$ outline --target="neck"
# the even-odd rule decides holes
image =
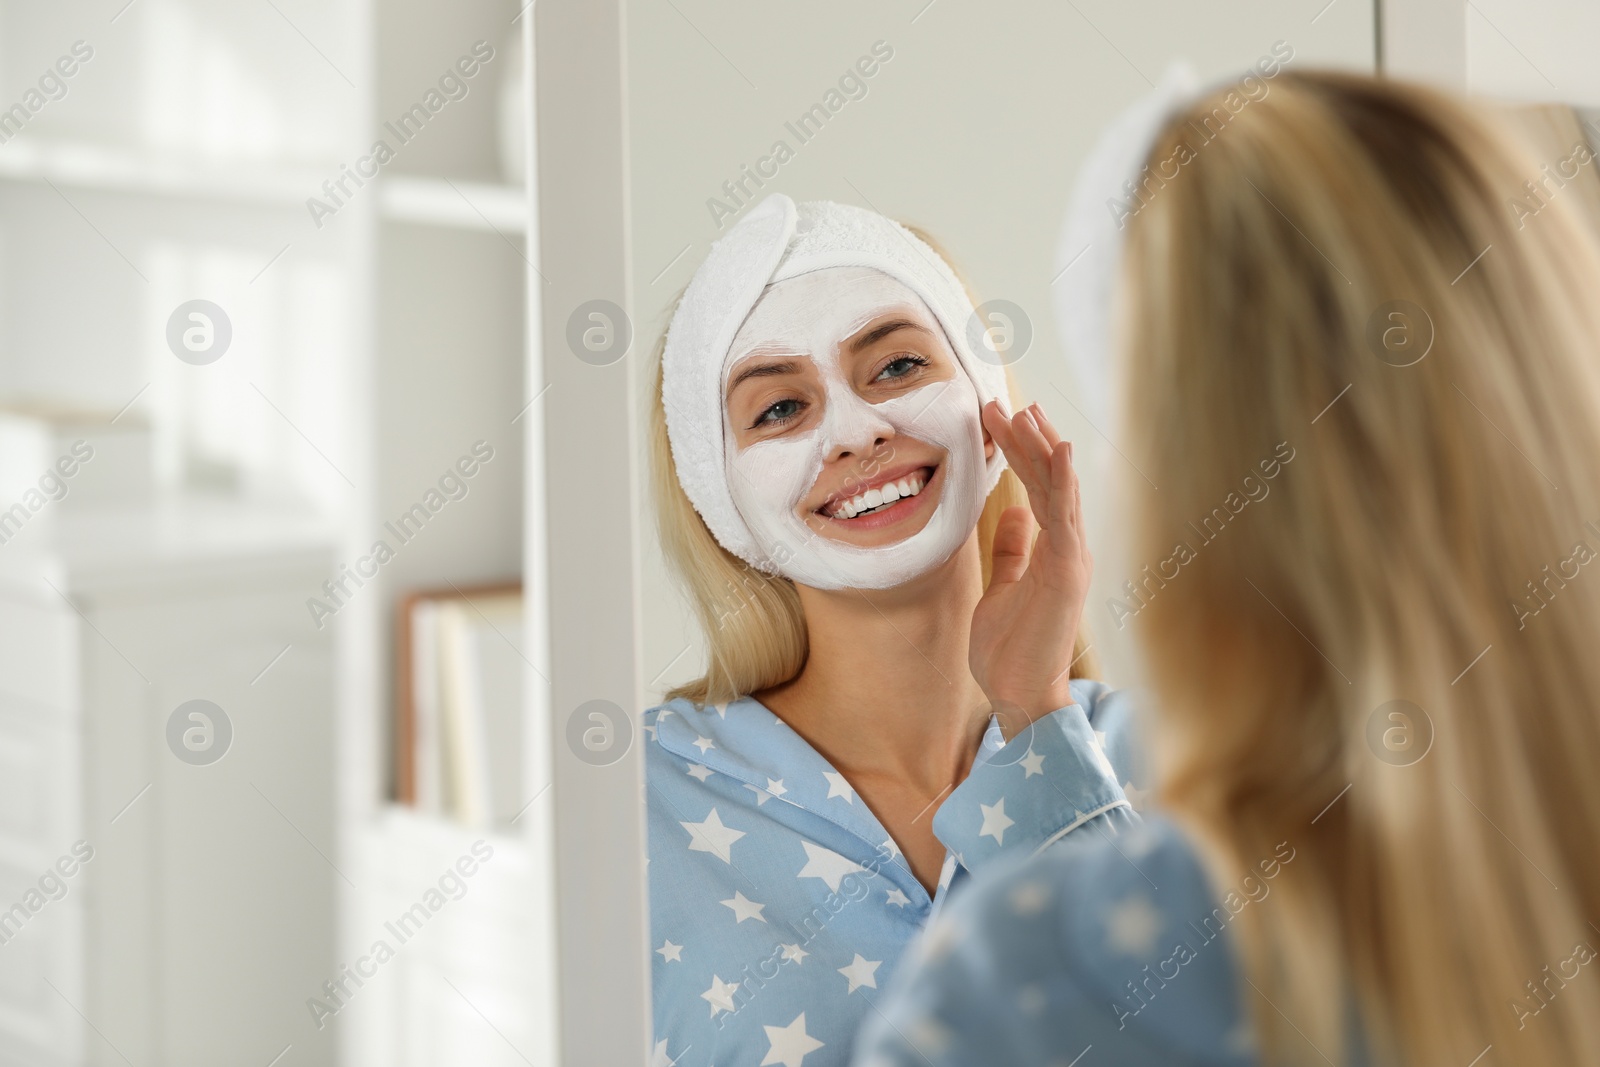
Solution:
[[[798,585],[806,620],[809,650],[806,665],[794,680],[755,695],[847,776],[890,777],[909,782],[933,795],[966,776],[989,719],[988,703],[968,668],[969,636],[973,612],[983,592],[976,533],[951,559],[907,584],[888,590],[818,590]]]

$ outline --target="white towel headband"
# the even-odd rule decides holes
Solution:
[[[1080,169],[1069,206],[1058,249],[1057,270],[1065,273],[1056,291],[1055,311],[1066,350],[1091,411],[1098,413],[1112,440],[1117,440],[1117,412],[1112,381],[1115,359],[1110,335],[1115,287],[1123,255],[1125,224],[1111,208],[1127,201],[1157,136],[1170,118],[1200,96],[1199,81],[1187,62],[1172,63],[1156,87],[1127,108],[1106,128]]]
[[[733,501],[726,475],[722,386],[727,358],[734,337],[768,285],[823,268],[852,266],[876,268],[910,288],[933,311],[961,365],[972,381],[981,405],[997,398],[1003,413],[1012,414],[1004,370],[998,361],[975,357],[967,336],[976,309],[951,268],[932,248],[898,223],[872,211],[827,201],[796,203],[784,194],[771,194],[714,243],[686,289],[668,330],[663,356],[662,398],[676,475],[690,501],[722,547],[759,569],[775,571],[767,550],[757,543]],[[993,489],[1006,463],[999,449],[988,465],[986,493]]]

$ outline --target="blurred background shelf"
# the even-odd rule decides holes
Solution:
[[[321,182],[338,173],[338,161],[329,161],[324,168],[294,168],[272,161],[257,164],[209,157],[186,157],[149,151],[135,152],[83,142],[46,142],[18,139],[0,152],[0,181],[50,183],[66,189],[84,189],[140,195],[216,200],[221,202],[302,207],[308,196],[321,195]]]
[[[401,176],[384,179],[380,187],[380,207],[385,219],[444,227],[523,234],[527,230],[529,214],[526,189],[511,185]]]
[[[67,6],[0,0],[0,79],[9,106],[79,41],[94,52],[0,149],[0,410],[87,410],[143,428],[146,507],[87,508],[88,483],[32,520],[26,537],[0,546],[0,656],[24,657],[0,681],[0,909],[84,833],[101,852],[85,871],[109,879],[95,897],[74,890],[0,953],[0,1061],[72,1067],[124,1062],[194,1065],[280,1061],[305,1066],[548,1062],[550,935],[538,933],[545,881],[541,810],[483,833],[393,806],[394,604],[411,590],[522,580],[525,463],[543,461],[524,439],[527,249],[528,20],[515,0],[274,0],[273,4],[220,5],[198,0],[92,0]],[[373,918],[400,899],[413,901],[479,836],[496,848],[483,878],[324,1028],[315,1026],[306,1001],[372,946]],[[212,768],[182,765],[150,731],[182,698],[241,693],[238,748]],[[194,299],[214,302],[229,320],[231,347],[206,366],[180,361],[166,340],[170,316]],[[307,207],[382,138],[394,156],[319,221]],[[531,696],[513,760],[531,791],[548,778],[531,741],[547,732]],[[433,493],[449,502],[402,544],[385,527]],[[479,441],[494,455],[458,494],[440,484]],[[0,466],[0,513],[38,472],[30,461]],[[446,99],[402,139],[389,126],[437,91]],[[477,59],[459,88],[442,82],[466,55]],[[394,551],[379,567],[360,563],[383,538]],[[151,781],[150,792],[112,825],[115,810]],[[148,686],[93,629],[126,649]],[[86,475],[113,469],[110,444]],[[205,957],[202,941],[239,950]],[[250,783],[293,819],[291,830]],[[516,654],[541,662],[535,640]],[[518,1038],[513,1055],[492,1027]],[[314,619],[316,599],[337,610]]]
[[[367,947],[379,937],[396,946],[396,955],[341,1016],[361,1050],[361,1062],[409,1067],[445,1063],[472,1064],[476,1067],[523,1067],[554,1062],[540,1057],[543,1021],[527,1000],[544,989],[539,954],[519,950],[543,940],[537,917],[549,904],[547,871],[525,835],[470,830],[455,821],[421,813],[404,805],[385,805],[377,813],[355,847],[354,863],[368,877],[351,918],[352,939]],[[403,946],[389,929],[418,902],[419,895],[457,867],[463,856],[473,856],[475,871],[440,890],[447,902]],[[485,1026],[480,1010],[494,1020],[494,1029]]]

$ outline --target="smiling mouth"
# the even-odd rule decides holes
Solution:
[[[874,487],[854,496],[833,501],[818,509],[816,513],[832,520],[846,522],[885,511],[897,504],[920,495],[933,479],[937,464],[917,469],[899,478]]]

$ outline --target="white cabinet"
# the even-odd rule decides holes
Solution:
[[[340,1025],[352,1028],[350,1067],[543,1067],[550,1062],[547,1043],[553,1019],[547,957],[550,941],[545,919],[549,906],[549,874],[526,838],[477,831],[400,806],[389,806],[358,833],[352,849],[363,882],[343,942],[373,960],[365,969],[374,973],[339,1012]],[[382,941],[394,955],[378,963],[374,949]]]
[[[331,536],[315,521],[229,504],[193,502],[116,513],[62,514],[53,525],[0,547],[0,909],[0,1063],[213,1065],[226,1062],[267,1063],[292,1044],[294,1065],[334,1063],[335,1043],[312,1026],[304,1002],[333,971],[337,898],[332,628],[318,632],[303,604],[335,567]],[[168,742],[168,720],[179,705],[200,698],[220,707],[232,730],[223,756],[203,765],[180,759]]]

